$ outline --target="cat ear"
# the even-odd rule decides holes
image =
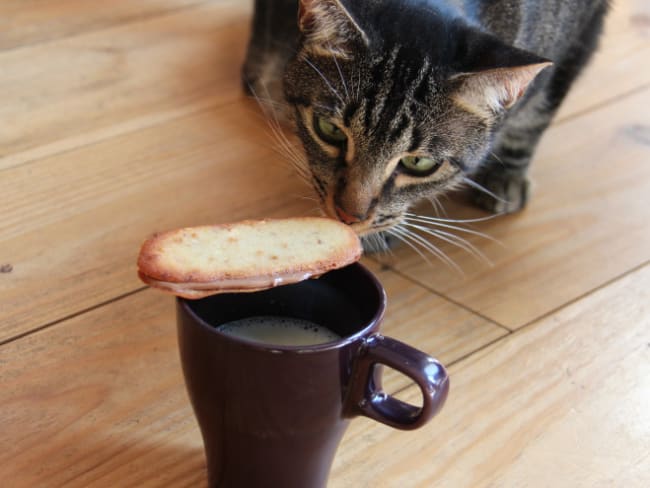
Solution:
[[[368,44],[366,35],[343,5],[337,0],[299,0],[298,24],[306,42],[312,50],[319,51],[323,54],[348,58],[354,49],[354,44],[360,42]]]
[[[549,60],[522,66],[489,69],[474,73],[462,73],[452,77],[452,81],[459,83],[459,87],[455,95],[456,100],[463,105],[476,110],[488,110],[494,113],[499,113],[511,107],[522,97],[530,84],[541,71],[552,64]]]

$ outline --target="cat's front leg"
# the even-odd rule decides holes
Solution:
[[[484,209],[497,214],[512,213],[522,210],[527,204],[530,193],[530,183],[527,176],[527,167],[521,168],[508,168],[501,166],[497,163],[492,163],[472,178],[482,188],[473,190],[473,200],[476,205]]]
[[[528,169],[535,150],[542,135],[550,123],[556,107],[549,107],[546,88],[550,76],[541,75],[536,82],[536,87],[509,113],[502,126],[495,136],[492,148],[486,160],[472,179],[476,184],[474,191],[474,202],[482,208],[495,213],[512,213],[522,210],[527,204],[530,194],[530,185],[527,175]]]
[[[594,14],[591,21],[584,26],[582,31],[570,46],[566,46],[563,56],[555,61],[553,68],[543,73],[536,79],[532,88],[507,117],[504,125],[496,135],[491,153],[483,167],[473,179],[496,197],[489,196],[485,191],[475,190],[475,202],[481,207],[490,211],[500,213],[511,213],[523,209],[530,197],[530,185],[527,176],[528,167],[540,139],[576,78],[593,54],[603,22],[602,11],[600,15]],[[607,10],[606,2],[599,2],[594,8]]]
[[[276,107],[284,102],[282,79],[286,63],[295,50],[298,34],[296,19],[298,4],[297,0],[256,0],[251,28],[251,33],[246,56],[242,69],[242,82],[245,92],[257,98],[262,102],[267,102]]]

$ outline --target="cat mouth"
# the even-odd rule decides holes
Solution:
[[[329,217],[339,221],[349,226],[355,233],[361,237],[373,235],[390,229],[399,224],[401,220],[401,215],[387,214],[381,214],[374,210],[368,215],[362,218],[350,214],[335,204],[334,199],[322,199],[322,211]]]
[[[368,235],[378,232],[375,228],[373,215],[363,219],[357,218],[348,214],[333,204],[331,205],[325,205],[323,209],[326,215],[331,218],[347,225],[358,235],[362,237]]]
[[[368,219],[363,221],[352,222],[354,223],[347,222],[339,218],[338,216],[328,215],[329,217],[339,221],[349,226],[356,234],[360,236],[364,236],[372,234],[380,231],[373,224],[372,219]]]
[[[339,215],[335,213],[334,215],[326,211],[329,217],[342,222],[350,227],[355,233],[361,237],[368,236],[389,230],[400,223],[400,216],[388,216],[374,215],[360,221],[351,222],[341,219]]]
[[[364,235],[369,235],[383,232],[388,231],[398,225],[400,221],[397,218],[388,222],[383,222],[379,224],[375,223]]]

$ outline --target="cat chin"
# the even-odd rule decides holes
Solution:
[[[373,224],[373,223],[370,219],[359,222],[353,223],[347,223],[340,219],[336,214],[337,213],[326,206],[323,211],[327,217],[341,222],[347,225],[360,237],[362,237],[376,233],[381,231],[381,229],[377,229]]]
[[[357,229],[353,224],[352,228],[361,238],[366,237],[382,233],[392,228],[400,222],[396,220],[396,221],[379,225],[368,225],[363,228]]]
[[[391,229],[400,223],[402,219],[402,215],[391,215],[390,220],[385,217],[378,216],[375,214],[374,216],[363,221],[349,224],[346,224],[361,238],[378,234]],[[327,208],[323,208],[323,213],[328,217],[342,222],[333,212],[329,212]]]
[[[347,224],[358,236],[362,238],[381,232],[381,231],[391,227],[392,226],[381,226],[381,228],[374,227],[371,223],[365,223],[361,222],[363,223]]]
[[[350,223],[346,222],[337,215],[333,198],[322,198],[321,208],[321,212],[326,216],[330,218],[344,223],[350,227],[359,237],[365,237],[379,234],[393,228],[401,222],[403,215],[400,213],[406,210],[396,210],[390,213],[382,213],[375,210],[365,219],[359,222]]]

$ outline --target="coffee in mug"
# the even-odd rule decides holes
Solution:
[[[225,323],[215,328],[220,332],[228,334],[241,339],[245,339],[272,345],[293,346],[307,346],[325,343],[341,339],[341,336],[327,328],[311,321],[290,317],[266,315],[249,317]]]

